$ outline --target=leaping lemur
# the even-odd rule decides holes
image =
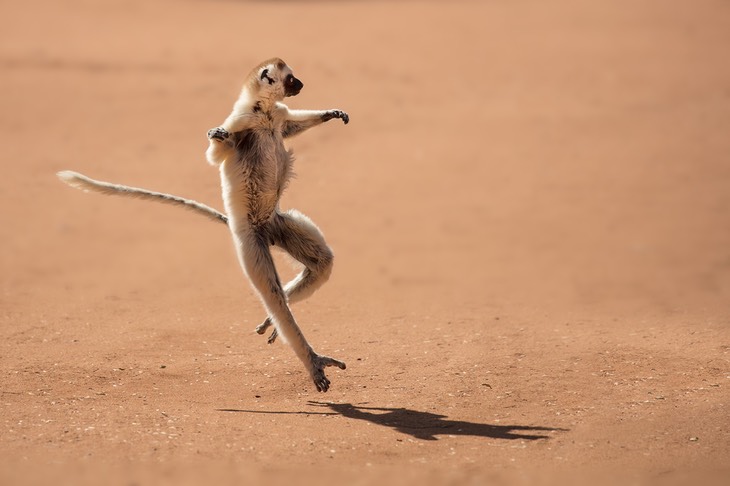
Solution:
[[[249,74],[231,113],[221,125],[208,131],[209,146],[206,152],[208,163],[219,167],[225,214],[195,201],[175,196],[122,185],[98,181],[72,171],[62,171],[57,174],[64,182],[81,189],[161,201],[184,206],[213,219],[227,224],[231,232],[241,267],[261,299],[269,315],[255,330],[261,335],[273,324],[275,328],[268,340],[271,344],[279,334],[292,348],[307,369],[318,391],[327,392],[331,381],[325,376],[325,368],[331,366],[346,369],[345,363],[330,357],[317,354],[305,338],[287,304],[306,299],[327,281],[332,270],[333,254],[316,225],[305,215],[295,210],[281,211],[279,201],[290,177],[293,160],[292,154],[284,145],[283,140],[336,117],[348,124],[349,114],[339,110],[291,110],[281,102],[286,97],[298,95],[304,85],[294,76],[290,67],[279,58],[272,58],[258,65]],[[281,283],[270,252],[271,245],[278,246],[304,265],[304,269],[292,280],[285,285]]]

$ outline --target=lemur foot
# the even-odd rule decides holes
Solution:
[[[268,318],[254,329],[259,334],[264,334],[268,328],[273,324],[270,318]],[[273,344],[278,336],[278,332],[275,328],[267,340],[267,344]]]
[[[266,318],[262,323],[255,328],[256,333],[260,334],[264,334],[269,327],[273,324],[271,320],[271,318]]]
[[[267,344],[269,344],[269,345],[274,343],[278,335],[278,333],[277,329],[274,329],[271,334],[267,340]]]
[[[349,124],[349,116],[346,112],[339,110],[328,110],[322,117],[323,121],[328,121],[334,118],[339,118],[343,120],[344,124]]]
[[[342,362],[328,356],[321,356],[312,352],[311,373],[314,384],[317,388],[317,391],[326,392],[330,386],[330,381],[324,373],[324,369],[330,366],[336,366],[340,369],[343,370],[348,367]]]
[[[310,372],[315,385],[319,392],[328,392],[330,381],[325,375],[324,370],[326,367],[335,366],[341,369],[346,369],[346,364],[333,358],[312,353],[311,364],[311,370]]]
[[[222,141],[226,140],[230,136],[229,132],[225,129],[221,127],[217,127],[208,131],[207,135],[209,139],[212,139]]]

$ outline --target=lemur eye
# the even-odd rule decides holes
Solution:
[[[286,77],[285,82],[288,84],[292,84],[294,81],[294,77],[292,74],[288,74]]]

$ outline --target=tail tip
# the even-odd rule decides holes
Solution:
[[[69,170],[63,170],[56,173],[57,177],[63,181],[67,182],[72,180],[76,178],[78,174],[74,172]]]

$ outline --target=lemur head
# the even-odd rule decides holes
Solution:
[[[303,83],[294,76],[290,67],[282,60],[278,58],[273,58],[262,63],[255,68],[249,75],[249,88],[259,97],[272,99],[276,101],[280,101],[285,97],[298,95],[303,87]]]

